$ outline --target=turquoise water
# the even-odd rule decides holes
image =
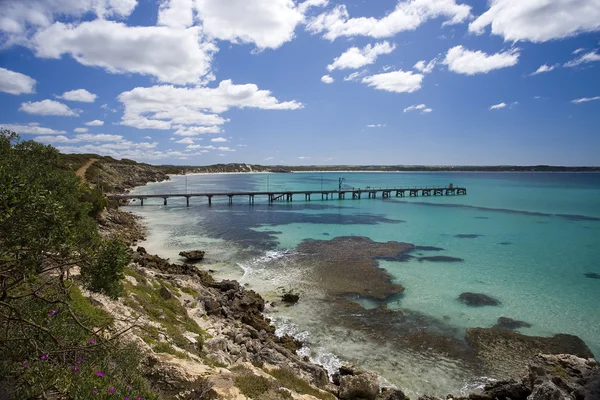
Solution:
[[[444,248],[439,252],[414,252],[415,256],[445,255],[465,259],[458,263],[418,261],[416,257],[406,261],[381,261],[380,265],[406,288],[402,297],[389,302],[387,308],[417,313],[442,325],[450,334],[460,337],[468,327],[491,327],[500,315],[525,321],[533,326],[519,330],[523,334],[549,336],[560,332],[580,336],[597,356],[600,352],[600,280],[586,277],[585,273],[600,273],[600,174],[538,173],[297,173],[293,174],[242,174],[175,176],[169,181],[136,188],[133,193],[175,193],[229,190],[302,190],[337,189],[339,177],[345,177],[343,188],[427,186],[454,184],[468,188],[468,196],[344,200],[306,201],[300,195],[291,203],[277,202],[272,205],[259,198],[250,206],[246,197],[235,198],[231,206],[226,199],[214,199],[210,208],[205,198],[192,198],[189,209],[183,199],[169,199],[168,207],[163,206],[162,199],[146,200],[143,208],[133,203],[128,209],[145,217],[149,228],[147,248],[174,260],[182,249],[205,248],[209,255],[204,267],[215,270],[218,276],[239,279],[270,299],[275,299],[283,286],[302,292],[302,301],[295,307],[273,309],[270,315],[282,331],[293,333],[307,341],[307,355],[329,367],[349,360],[379,372],[389,383],[399,385],[413,395],[424,393],[444,394],[476,384],[478,378],[458,360],[376,341],[375,336],[337,322],[327,313],[328,299],[316,289],[309,266],[295,262],[294,248],[306,238],[329,240],[337,236],[366,236],[378,242],[397,241]],[[490,295],[502,301],[501,306],[470,308],[456,300],[461,292],[478,292]],[[367,299],[358,299],[367,309],[371,306]],[[472,235],[476,237],[461,238],[454,235]]]

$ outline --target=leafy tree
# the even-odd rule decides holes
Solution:
[[[55,148],[32,141],[20,141],[17,134],[0,129],[0,388],[7,388],[14,398],[86,398],[94,392],[101,398],[116,394],[136,399],[139,394],[145,398],[152,397],[138,371],[139,355],[136,349],[125,345],[118,339],[123,332],[116,332],[111,318],[93,306],[81,293],[71,274],[79,267],[82,281],[88,289],[115,297],[119,294],[123,268],[129,261],[126,246],[116,241],[102,241],[90,213],[94,208],[86,199],[87,190],[73,172],[60,168],[59,153]],[[135,386],[135,393],[128,391],[128,387]]]

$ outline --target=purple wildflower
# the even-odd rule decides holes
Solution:
[[[115,389],[116,388],[112,387],[108,389],[109,393],[114,393]]]
[[[142,398],[143,397],[139,396],[138,395],[137,400],[142,400]]]
[[[103,377],[105,375],[104,372],[100,371],[96,371],[95,374],[100,377]]]
[[[29,364],[25,362],[24,364],[23,362],[23,367],[26,368],[30,367],[29,366]]]
[[[93,389],[92,394],[93,395],[99,392],[98,391],[97,389]]]
[[[40,358],[40,359],[45,360],[49,357],[45,354],[42,354]]]
[[[57,310],[49,310],[51,311],[47,313],[48,317],[50,317],[54,316],[57,312]]]
[[[77,361],[76,359],[76,363],[80,364],[84,361],[82,359],[78,359]]]
[[[73,365],[72,369],[74,369],[72,370],[76,372],[80,369],[79,368],[77,365]]]
[[[57,340],[55,341],[59,342],[63,339],[59,337],[55,339]]]
[[[95,340],[94,339],[90,339],[89,342],[89,343],[94,344],[95,342]]]

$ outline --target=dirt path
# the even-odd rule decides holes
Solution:
[[[92,158],[90,158],[87,162],[76,171],[76,175],[80,177],[86,183],[85,174],[87,170],[94,162],[98,161],[98,159]]]

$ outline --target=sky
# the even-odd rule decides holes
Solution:
[[[269,165],[600,165],[600,0],[230,0],[0,0],[0,126],[68,153],[93,153],[157,164],[203,165],[238,162]]]

